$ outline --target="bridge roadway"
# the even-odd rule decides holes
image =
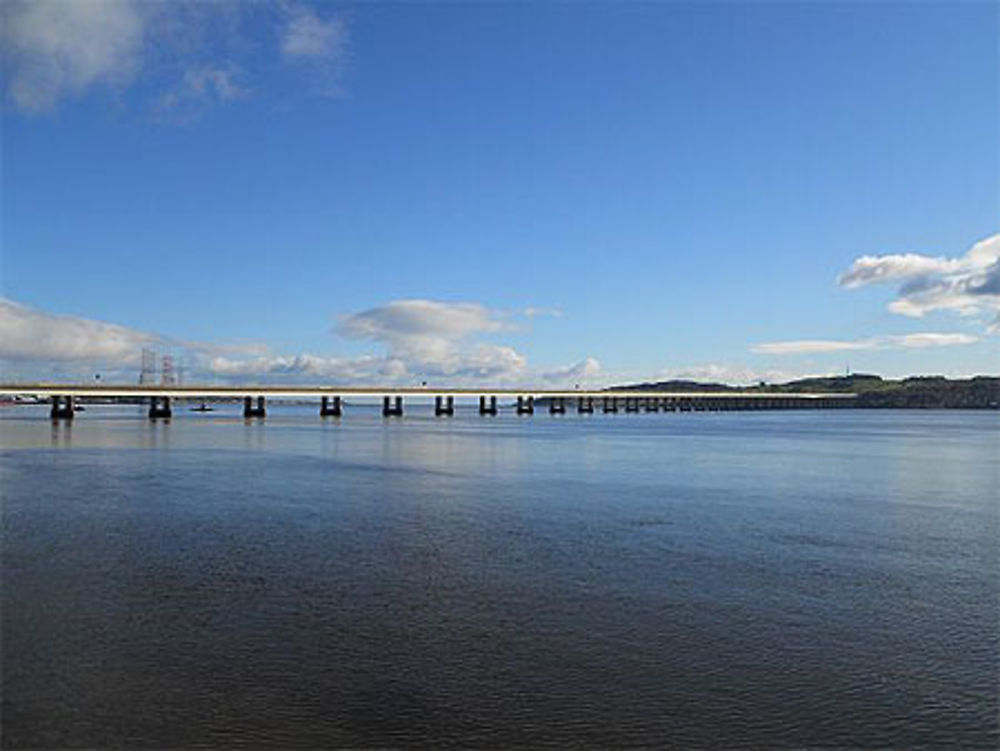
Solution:
[[[389,417],[403,415],[403,397],[434,399],[435,415],[453,416],[455,398],[478,398],[480,415],[497,415],[497,397],[515,398],[517,414],[533,414],[535,399],[547,399],[549,413],[561,414],[567,411],[567,401],[575,401],[578,413],[593,413],[597,401],[605,413],[619,412],[620,403],[626,412],[774,409],[831,408],[853,406],[854,394],[731,392],[698,392],[642,391],[623,389],[593,390],[515,389],[505,388],[464,388],[444,389],[425,387],[409,387],[265,386],[131,385],[29,383],[25,384],[0,384],[0,396],[30,396],[51,398],[53,418],[72,419],[75,399],[148,398],[150,403],[149,416],[154,419],[171,417],[171,400],[243,399],[245,417],[265,417],[267,399],[319,399],[321,416],[342,416],[345,397],[382,398],[384,416]]]

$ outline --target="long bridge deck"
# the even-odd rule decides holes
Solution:
[[[497,415],[497,398],[515,399],[517,414],[533,415],[536,400],[545,400],[551,414],[564,414],[569,402],[574,402],[578,413],[593,413],[597,402],[604,413],[618,412],[620,403],[625,412],[683,411],[769,409],[833,408],[853,406],[855,394],[746,392],[736,391],[696,391],[684,392],[626,389],[586,390],[503,388],[373,387],[326,386],[301,386],[133,385],[26,383],[22,384],[0,384],[0,396],[51,398],[53,418],[72,419],[75,399],[149,399],[151,418],[170,418],[172,400],[236,399],[244,402],[244,416],[260,418],[266,415],[266,399],[319,399],[321,416],[342,416],[345,398],[381,398],[385,417],[402,416],[404,398],[433,399],[436,416],[452,416],[455,398],[478,398],[480,415]]]
[[[323,396],[412,397],[460,396],[465,397],[493,396],[504,397],[531,396],[535,398],[630,398],[634,397],[669,398],[740,398],[744,399],[793,398],[805,400],[832,399],[853,399],[855,394],[805,393],[779,393],[728,391],[695,391],[683,392],[625,389],[584,390],[576,389],[482,388],[297,386],[246,385],[242,386],[194,385],[127,385],[36,383],[20,384],[0,384],[0,395],[69,396],[97,398],[158,396],[176,398],[235,398],[247,396],[262,396],[276,398],[319,398]]]

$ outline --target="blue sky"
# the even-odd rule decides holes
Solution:
[[[50,2],[5,3],[0,354],[8,377],[76,375],[96,370],[132,378],[142,345],[175,352],[199,380],[614,382],[680,376],[740,381],[852,370],[892,375],[997,373],[1000,296],[1000,68],[996,3],[448,4]]]

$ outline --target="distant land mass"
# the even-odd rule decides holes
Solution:
[[[687,392],[714,391],[729,391],[735,393],[853,393],[859,395],[855,406],[866,408],[949,409],[1000,409],[1000,376],[978,376],[968,379],[948,379],[942,376],[914,376],[899,380],[885,379],[875,374],[851,374],[853,375],[806,378],[778,384],[761,383],[751,387],[736,387],[724,384],[677,380],[651,382],[613,387],[617,389],[641,392],[649,390]]]

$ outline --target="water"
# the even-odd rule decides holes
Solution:
[[[272,408],[266,421],[245,422],[235,412],[177,413],[171,424],[149,423],[137,407],[91,407],[71,425],[49,423],[43,408],[7,408],[0,413],[0,479],[3,496],[3,726],[5,747],[230,747],[570,745],[995,747],[998,743],[1000,568],[1000,414],[980,412],[826,411],[494,418],[462,413],[449,421],[416,413],[385,422],[372,410],[353,409],[342,421],[320,419],[312,408]]]

